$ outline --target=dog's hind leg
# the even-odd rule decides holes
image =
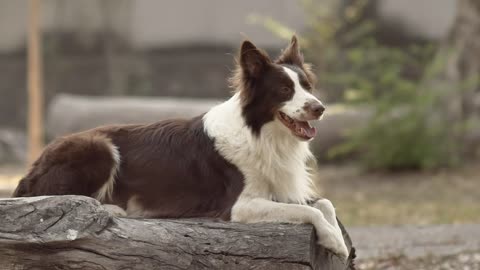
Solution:
[[[13,195],[15,197],[50,195],[83,195],[93,197],[103,202],[110,202],[114,186],[115,175],[119,167],[120,159],[118,150],[112,143],[110,139],[101,134],[89,133],[82,133],[58,139],[46,147],[43,153],[33,165],[30,171],[20,182]]]

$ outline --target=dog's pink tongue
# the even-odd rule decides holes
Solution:
[[[314,137],[315,137],[316,133],[316,128],[311,126],[310,125],[308,122],[298,122],[297,124],[300,128],[301,135],[302,135],[310,139]]]

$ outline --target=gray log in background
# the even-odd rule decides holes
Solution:
[[[222,100],[206,99],[166,98],[154,97],[150,98],[130,97],[99,97],[79,96],[62,94],[55,97],[49,107],[47,118],[47,135],[51,138],[89,129],[102,125],[115,124],[147,123],[172,118],[184,118],[196,116],[206,112],[213,106],[222,102]],[[323,156],[330,147],[343,141],[346,130],[366,124],[370,114],[366,109],[350,109],[340,105],[328,105],[326,114],[323,120],[315,123],[319,133],[312,144],[312,148],[318,156]]]
[[[284,270],[307,269],[342,270],[346,268],[339,258],[316,244],[312,226],[308,225],[270,224],[247,224],[196,220],[144,220],[112,217],[95,199],[81,196],[55,196],[47,197],[0,199],[0,269],[253,269],[267,269]]]

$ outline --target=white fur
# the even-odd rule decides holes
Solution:
[[[283,125],[278,119],[264,125],[257,138],[246,125],[241,113],[241,106],[238,92],[229,100],[211,109],[203,118],[206,131],[209,136],[215,139],[215,146],[222,156],[237,166],[244,175],[246,179],[244,194],[282,202],[303,204],[314,195],[312,188],[311,176],[305,163],[312,156],[307,143],[292,136],[290,131],[285,129]]]
[[[124,209],[117,205],[111,204],[103,204],[102,206],[106,212],[107,211],[110,215],[117,217],[126,217],[127,215],[126,211]]]
[[[138,195],[134,195],[129,200],[128,199],[126,212],[129,217],[133,217],[146,218],[153,217],[158,214],[156,211],[152,210],[147,210],[140,202],[139,197]]]
[[[298,74],[292,70],[286,67],[282,67],[287,74],[294,83],[294,95],[291,100],[285,103],[280,110],[286,114],[293,119],[302,120],[304,119],[304,113],[305,115],[304,107],[305,103],[315,101],[323,105],[321,101],[317,99],[317,98],[302,87],[299,80]]]
[[[236,203],[232,211],[232,220],[238,222],[250,223],[267,222],[307,223],[313,224],[318,237],[318,243],[336,253],[345,260],[348,256],[348,250],[346,246],[340,229],[335,228],[332,224],[327,221],[325,216],[319,209],[305,205],[280,203],[260,198],[240,198]]]
[[[108,146],[109,146],[112,157],[114,160],[114,165],[111,170],[110,175],[108,179],[104,184],[96,193],[94,197],[99,201],[103,203],[107,200],[111,200],[112,199],[112,195],[114,188],[115,180],[120,164],[120,154],[117,147],[110,142],[108,142]]]
[[[306,164],[307,160],[313,157],[307,142],[298,139],[276,118],[262,127],[259,136],[255,136],[247,126],[241,114],[241,101],[238,93],[227,101],[211,109],[203,118],[206,133],[215,140],[216,150],[225,158],[237,167],[244,175],[245,185],[243,190],[232,209],[232,220],[240,222],[277,222],[310,223],[315,226],[321,244],[346,258],[348,254],[342,235],[328,222],[321,211],[313,207],[305,205],[306,201],[314,197],[311,175]],[[306,92],[298,95],[295,104],[301,107],[305,104],[298,102],[304,97],[309,97],[309,93],[302,89],[298,90]],[[293,108],[293,102],[289,106]]]
[[[320,199],[313,203],[312,207],[313,207],[320,210],[324,215],[326,220],[336,229],[338,233],[342,234],[341,230],[337,222],[335,209],[333,205],[330,200],[323,198],[324,199]]]

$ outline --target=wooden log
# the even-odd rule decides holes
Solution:
[[[134,219],[113,217],[94,199],[81,196],[44,196],[25,198],[0,199],[0,269],[254,269],[346,269],[344,263],[335,255],[316,244],[314,232],[311,225],[273,224],[245,224],[205,220],[186,220]]]

